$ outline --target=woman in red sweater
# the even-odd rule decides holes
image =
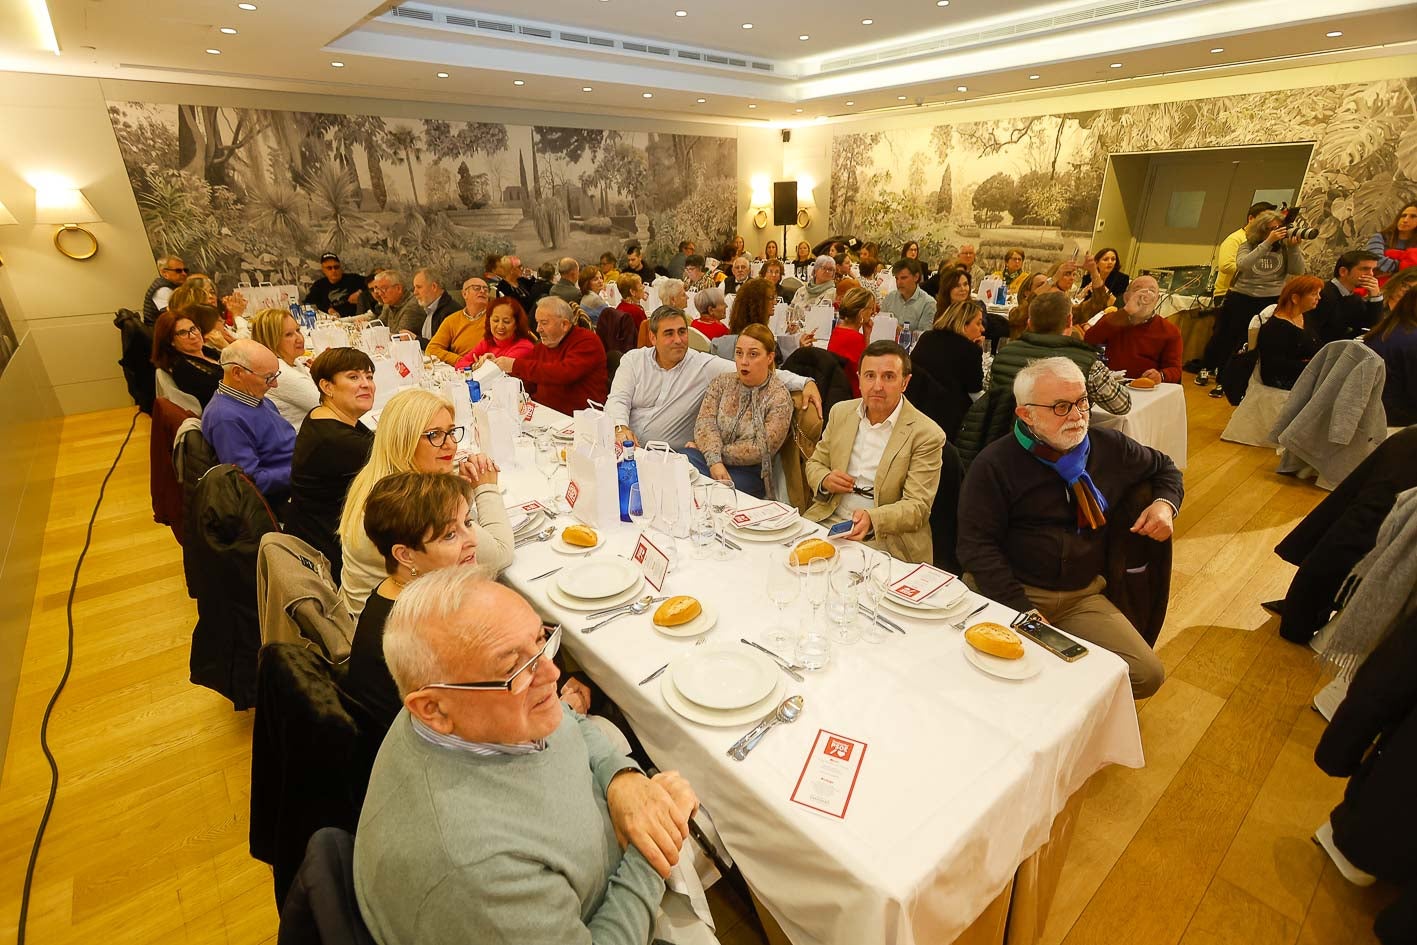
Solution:
[[[488,332],[476,346],[456,363],[457,370],[479,367],[486,358],[508,357],[514,359],[530,354],[535,344],[535,338],[531,332],[527,314],[519,302],[510,297],[502,297],[494,300],[489,309],[487,319]]]
[[[851,382],[853,396],[860,397],[859,376],[860,359],[867,345],[877,307],[874,294],[869,290],[858,286],[847,291],[840,300],[838,312],[839,322],[833,330],[827,345],[828,351],[842,356],[848,363],[847,372]]]

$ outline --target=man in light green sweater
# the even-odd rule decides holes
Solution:
[[[557,700],[554,658],[560,628],[544,628],[532,608],[514,592],[461,567],[422,576],[402,592],[384,631],[384,655],[406,706],[386,736],[375,763],[356,835],[354,877],[360,911],[379,945],[544,945],[646,945],[665,889],[663,878],[677,858],[697,801],[686,781],[670,771],[649,780],[632,761],[617,753],[594,725]]]

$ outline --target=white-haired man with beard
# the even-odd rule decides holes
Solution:
[[[1124,293],[1121,306],[1109,308],[1085,333],[1086,343],[1096,346],[1106,346],[1108,368],[1125,372],[1129,378],[1146,377],[1157,383],[1179,383],[1181,379],[1183,342],[1179,329],[1165,318],[1156,316],[1160,295],[1159,286],[1153,276],[1143,275],[1132,279]]]
[[[958,556],[980,593],[1020,611],[1037,610],[1048,622],[1117,654],[1127,662],[1135,698],[1153,695],[1165,677],[1161,661],[1125,616],[1103,595],[1108,529],[1129,525],[1108,520],[1108,510],[1137,482],[1150,481],[1155,499],[1130,526],[1130,531],[1162,542],[1168,539],[1183,496],[1182,475],[1163,452],[1141,445],[1118,431],[1089,428],[1089,398],[1081,369],[1066,357],[1051,357],[1029,363],[1015,378],[1016,419],[1011,433],[986,447],[969,467],[959,501]]]

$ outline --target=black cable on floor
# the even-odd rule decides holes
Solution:
[[[56,799],[59,773],[56,760],[48,744],[48,728],[52,712],[70,676],[74,653],[74,632],[73,607],[80,570],[90,546],[94,526],[107,485],[119,462],[135,428],[140,411],[135,411],[132,422],[113,462],[103,479],[88,525],[84,543],[77,559],[66,604],[67,636],[67,652],[64,670],[43,714],[40,730],[40,745],[50,768],[51,780],[47,801],[34,840],[26,869],[18,922],[17,945],[24,945],[28,910],[34,873],[41,844]]]

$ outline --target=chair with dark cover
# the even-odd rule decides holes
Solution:
[[[281,909],[276,945],[376,945],[359,911],[353,881],[353,838],[347,831],[326,826],[311,835],[302,863]]]
[[[1173,540],[1159,541],[1130,532],[1130,526],[1155,499],[1150,481],[1143,481],[1133,487],[1107,511],[1106,596],[1123,614],[1148,644],[1154,648],[1166,617],[1173,560]]]
[[[778,500],[784,500],[798,509],[799,513],[806,511],[813,501],[812,491],[807,484],[805,468],[807,461],[815,450],[824,428],[824,418],[817,415],[814,409],[804,404],[801,392],[792,393],[793,413],[788,435],[779,449],[776,457],[781,466],[787,491],[786,496],[778,496]]]
[[[1315,763],[1330,776],[1349,778],[1343,799],[1330,816],[1335,845],[1356,867],[1389,882],[1411,884],[1417,881],[1417,807],[1412,803],[1413,787],[1417,782],[1417,615],[1409,615],[1395,624],[1387,636],[1357,670],[1343,699],[1315,749]],[[1417,942],[1417,912],[1411,899],[1399,902],[1378,917],[1377,929],[1387,931],[1382,942]]]
[[[172,450],[178,430],[184,420],[195,417],[192,413],[159,396],[153,403],[150,442],[150,488],[154,521],[171,527],[179,543],[183,541],[183,490],[174,468]]]
[[[151,414],[156,394],[155,368],[151,361],[153,344],[153,332],[151,327],[145,325],[140,315],[128,309],[118,309],[113,322],[120,332],[121,353],[118,363],[122,369],[129,394],[142,412]]]
[[[256,579],[257,557],[261,536],[280,527],[262,495],[249,478],[233,465],[223,464],[209,469],[197,484],[186,509],[183,561],[188,590],[197,601],[198,620],[193,632],[190,662],[191,682],[215,690],[230,699],[238,712],[253,707],[256,695],[256,659],[260,641]]]
[[[947,442],[942,450],[942,463],[939,483],[929,518],[934,550],[933,563],[938,567],[956,574],[961,574],[962,570],[956,551],[959,494],[964,476],[964,468],[958,452],[954,445]]]
[[[967,410],[955,443],[965,470],[983,448],[1008,433],[1015,415],[1015,401],[1011,388],[990,388]]]
[[[832,408],[841,401],[852,399],[851,383],[847,374],[847,359],[823,348],[799,348],[783,362],[783,369],[811,379],[815,382],[822,400],[823,417],[828,417]]]
[[[274,892],[277,906],[284,902],[306,855],[307,842],[320,828],[331,827],[354,832],[377,746],[363,743],[360,726],[338,684],[338,670],[326,663],[317,652],[299,644],[273,643],[260,649],[257,701],[252,740],[252,770],[249,843],[251,855],[274,868]]]
[[[1387,439],[1355,469],[1275,547],[1280,558],[1298,567],[1281,608],[1280,636],[1290,641],[1306,645],[1330,618],[1345,578],[1362,557],[1374,548],[1379,529],[1400,492],[1417,486],[1417,427],[1407,428]]]

